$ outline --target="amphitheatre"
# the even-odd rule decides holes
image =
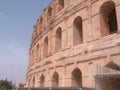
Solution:
[[[114,90],[110,88],[114,88],[116,90],[120,90],[120,0],[53,0],[43,12],[39,18],[34,26],[34,31],[33,31],[31,43],[29,51],[29,63],[26,76],[26,87],[80,87],[97,88],[100,90]],[[103,89],[99,89],[100,87]]]

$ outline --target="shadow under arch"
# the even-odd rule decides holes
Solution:
[[[33,77],[33,87],[35,87],[35,81],[36,83],[35,78],[35,77]]]
[[[52,87],[58,87],[59,85],[59,76],[57,72],[56,71],[53,73],[52,80]]]
[[[117,33],[118,28],[117,21],[116,10],[114,1],[107,1],[103,3],[100,8],[100,14],[101,28],[101,36],[104,36],[112,34]]]
[[[40,82],[40,87],[44,87],[45,76],[42,74],[41,73]]]
[[[79,68],[75,68],[72,72],[71,75],[72,73],[72,82],[71,83],[73,87],[80,87],[78,86],[82,87],[82,73],[80,69]]]
[[[82,18],[83,17],[79,16],[75,18],[73,22],[73,45],[77,45],[83,43],[83,29],[82,22]]]
[[[59,27],[56,31],[55,37],[56,35],[55,44],[55,50],[58,51],[61,49],[62,43],[62,29]]]

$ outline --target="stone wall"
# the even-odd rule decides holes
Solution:
[[[32,39],[29,54],[29,64],[26,76],[26,86],[29,87],[69,87],[73,86],[74,87],[78,86],[85,87],[90,87],[94,88],[95,86],[95,80],[94,76],[96,75],[96,65],[99,65],[105,67],[108,63],[112,62],[119,66],[120,66],[120,60],[119,62],[120,54],[120,32],[119,34],[120,28],[120,0],[53,0],[50,5],[46,8],[34,27],[34,31],[32,35]],[[112,24],[116,28],[115,30],[111,28]],[[111,23],[111,19],[114,20],[114,23]],[[116,17],[116,20],[112,17]],[[102,12],[104,11],[105,13]]]

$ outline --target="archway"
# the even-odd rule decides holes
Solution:
[[[49,21],[52,16],[52,8],[50,6],[48,9],[48,13],[47,20]]]
[[[33,87],[35,87],[35,77],[33,77]]]
[[[37,61],[39,61],[40,56],[39,58],[40,49],[39,44],[37,44],[36,49],[36,55],[37,59],[36,57]]]
[[[54,72],[52,79],[52,86],[54,87],[58,87],[59,85],[59,76],[57,72]]]
[[[58,51],[60,50],[62,43],[62,32],[61,28],[58,28],[56,32],[55,47],[55,50]]]
[[[48,55],[48,37],[45,37],[44,42],[44,57],[47,57]]]
[[[45,78],[43,74],[42,74],[40,78],[40,87],[44,87],[44,82]]]
[[[80,70],[80,69],[77,68],[73,70],[72,73],[72,86],[76,87],[81,86],[82,88],[82,74]]]
[[[73,23],[73,45],[77,45],[82,43],[83,41],[83,34],[82,23],[82,19],[79,15],[77,18],[76,17]]]
[[[118,29],[117,22],[116,11],[115,7],[115,3],[112,1],[108,1],[106,2],[102,5],[100,9],[100,13],[101,27],[101,35],[104,36],[111,34],[116,33]]]
[[[58,8],[58,12],[64,8],[64,0],[58,0],[59,7]]]

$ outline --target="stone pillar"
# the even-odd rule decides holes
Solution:
[[[45,58],[44,57],[43,54],[44,56],[43,52],[44,48],[43,42],[44,44],[44,38],[42,38],[41,45],[41,59]]]
[[[62,74],[63,72],[62,77],[62,87],[66,87],[65,83],[66,85],[66,79],[65,81],[66,75],[66,67],[67,66],[63,65],[63,69]]]
[[[66,49],[67,47],[68,36],[68,32],[67,29],[63,31],[62,34],[62,49]]]
[[[94,70],[95,68],[93,62],[90,62],[89,65],[89,81],[88,85],[89,87],[94,88],[95,87],[94,76]]]
[[[46,87],[50,87],[49,84],[49,69],[47,67],[46,78]]]
[[[67,75],[66,78],[66,85],[64,86],[68,87],[72,87],[72,76],[71,75]]]
[[[92,24],[92,20],[91,7],[91,0],[89,0],[87,1],[88,7],[87,5],[88,13],[88,28],[89,36],[92,36],[93,35]]]
[[[39,86],[38,85],[38,79],[37,74],[36,72],[34,76],[35,80],[35,87]]]
[[[51,55],[52,53],[52,48],[53,50],[52,45],[52,31],[50,27],[49,35],[48,46],[48,55]]]
[[[117,21],[118,28],[118,32],[120,32],[120,6],[119,4],[116,8]]]
[[[51,45],[52,43],[51,47],[52,49],[52,53],[55,53],[55,37],[56,39],[55,34],[53,34],[51,38],[52,42]]]
[[[73,30],[72,26],[68,28],[68,47],[74,46],[73,45]]]

